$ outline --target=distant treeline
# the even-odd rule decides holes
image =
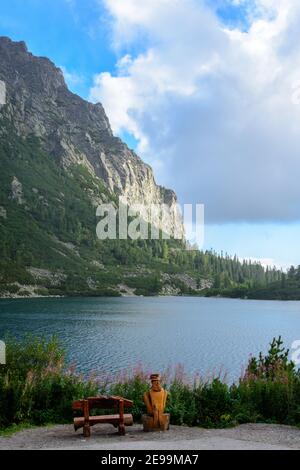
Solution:
[[[279,279],[273,279],[271,282],[269,275],[270,271],[268,268],[265,272],[266,280],[258,284],[251,286],[242,285],[233,287],[221,288],[214,287],[205,294],[208,296],[220,295],[226,297],[247,298],[251,299],[272,300],[300,300],[300,265],[296,268],[292,266],[287,273],[278,271]]]

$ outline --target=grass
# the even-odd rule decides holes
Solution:
[[[33,429],[38,427],[27,423],[23,423],[21,424],[13,424],[3,429],[0,429],[0,437],[5,437],[7,438],[12,436],[18,432],[29,429]]]

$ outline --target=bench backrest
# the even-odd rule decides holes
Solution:
[[[121,403],[123,402],[124,408],[131,408],[133,405],[133,401],[121,397],[111,396],[99,396],[97,397],[90,397],[85,400],[78,400],[74,402],[72,406],[74,410],[80,410],[84,411],[85,404],[88,403],[88,410],[97,409],[119,409]]]

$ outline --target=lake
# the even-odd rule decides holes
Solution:
[[[66,349],[69,361],[76,363],[79,370],[86,373],[93,370],[102,373],[113,373],[133,368],[139,363],[154,372],[181,363],[189,373],[199,372],[203,377],[209,372],[228,371],[228,381],[237,379],[251,354],[256,354],[261,350],[266,352],[268,344],[274,336],[282,335],[286,346],[290,347],[293,341],[300,339],[300,302],[289,302],[187,297],[135,297],[131,298],[55,298],[0,300],[0,340],[8,332],[20,338],[28,332],[38,335],[58,335]]]

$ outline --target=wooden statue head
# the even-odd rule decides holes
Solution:
[[[153,387],[151,387],[153,391],[160,392],[162,389],[162,387],[160,382],[161,378],[160,379],[160,374],[151,374],[150,379],[152,386]]]

